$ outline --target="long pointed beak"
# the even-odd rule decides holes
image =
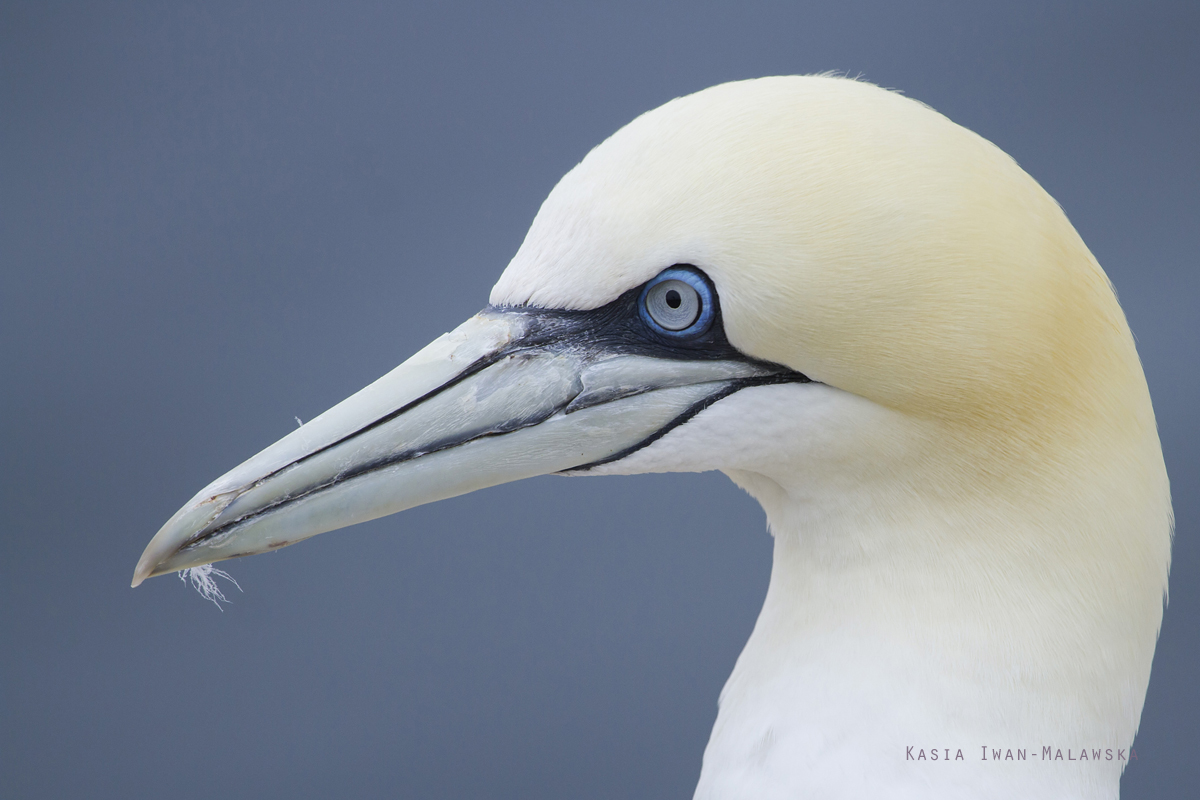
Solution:
[[[745,386],[796,379],[798,374],[730,352],[723,358],[662,357],[611,338],[581,335],[587,327],[564,312],[542,312],[526,309],[488,309],[437,340],[391,372],[214,481],[177,512],[153,537],[138,562],[131,585],[137,586],[148,577],[286,546],[325,532],[494,485],[537,475],[583,468],[624,457],[727,394]]]

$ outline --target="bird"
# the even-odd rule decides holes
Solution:
[[[133,585],[155,576],[285,547],[325,531],[530,476],[721,471],[762,504],[773,541],[772,575],[760,615],[723,691],[695,791],[695,798],[1114,798],[1137,731],[1166,599],[1173,529],[1170,489],[1149,391],[1129,326],[1106,274],[1054,199],[1003,150],[920,102],[863,80],[828,75],[761,77],[716,85],[645,112],[593,149],[554,186],[482,311],[384,376],[205,487],[155,534],[137,564]]]

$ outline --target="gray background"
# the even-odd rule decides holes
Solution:
[[[1171,596],[1125,798],[1184,797],[1200,784],[1198,499],[1200,159],[1200,3],[809,3],[533,5],[334,3],[0,4],[0,522],[0,795],[7,797],[690,797],[722,684],[751,628],[767,584],[771,546],[759,507],[719,474],[528,481],[437,504],[228,566],[245,590],[221,613],[171,576],[128,589],[140,550],[165,519],[207,481],[365,384],[480,308],[546,193],[589,149],[641,111],[716,82],[768,74],[843,70],[907,92],[999,144],[1058,198],[1115,283],[1138,340],[1157,410],[1179,518]]]

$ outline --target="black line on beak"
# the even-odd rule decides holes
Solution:
[[[527,328],[520,338],[476,360],[446,382],[415,399],[348,434],[260,477],[237,496],[293,467],[387,423],[506,358],[525,352],[569,353],[583,357],[585,363],[614,355],[639,355],[668,360],[738,361],[771,371],[769,375],[734,380],[720,390],[698,402],[643,441],[605,459],[573,468],[569,471],[585,470],[621,459],[650,444],[720,400],[745,387],[810,381],[809,377],[781,365],[748,357],[727,341],[718,299],[714,291],[715,315],[712,326],[701,336],[685,340],[667,339],[649,328],[641,319],[636,306],[643,288],[639,285],[604,306],[588,310],[545,309],[527,306],[487,307],[481,313],[487,315],[519,315],[526,318]],[[472,441],[540,424],[561,409],[535,417],[518,419],[485,431],[477,431],[417,450],[401,452],[363,464],[331,479],[211,529],[202,529],[179,548],[180,552],[286,504],[343,483],[369,472]]]
[[[738,379],[731,381],[722,389],[696,402],[668,423],[641,441],[605,458],[563,471],[564,472],[582,472],[598,466],[619,461],[657,441],[671,431],[687,422],[719,401],[743,389],[758,386],[777,385],[791,383],[809,383],[814,382],[803,374],[789,370],[785,373]]]

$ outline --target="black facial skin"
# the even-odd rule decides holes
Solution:
[[[328,447],[384,424],[437,394],[505,358],[523,353],[544,352],[584,353],[596,360],[613,355],[636,355],[673,360],[727,360],[754,364],[771,372],[767,375],[736,380],[728,387],[690,408],[650,438],[609,458],[572,469],[576,471],[617,460],[647,445],[719,400],[743,388],[771,384],[812,382],[808,377],[784,366],[746,356],[729,342],[726,336],[717,291],[710,284],[714,313],[708,328],[694,335],[664,335],[650,328],[641,318],[637,306],[644,285],[628,290],[615,300],[596,309],[582,310],[546,309],[528,306],[488,306],[482,314],[518,314],[528,318],[529,326],[525,335],[497,351],[481,358],[447,383]],[[497,435],[544,422],[548,415],[511,420],[484,435]],[[389,464],[435,451],[427,450],[420,453],[392,455]],[[468,439],[439,443],[438,450],[464,443]],[[708,280],[701,271],[690,265],[674,265],[693,271]],[[571,406],[565,409],[568,414],[585,406]],[[363,471],[382,465],[361,465]]]
[[[480,358],[448,382],[412,402],[260,479],[265,479],[388,422],[460,382],[506,358],[541,352],[567,352],[596,361],[613,355],[637,355],[670,360],[738,361],[764,368],[769,374],[735,380],[689,407],[662,428],[636,444],[606,458],[571,468],[569,472],[581,472],[603,464],[617,461],[649,445],[720,400],[744,388],[775,384],[812,382],[808,377],[781,365],[750,358],[731,345],[725,335],[717,292],[701,271],[689,265],[675,265],[696,272],[710,287],[714,313],[708,326],[700,332],[665,335],[649,327],[639,315],[638,304],[644,285],[631,289],[605,306],[588,310],[543,309],[527,306],[490,306],[481,313],[492,315],[520,314],[529,320],[526,334],[497,351]],[[500,435],[539,424],[560,411],[568,414],[588,406],[571,404],[565,407],[509,419],[485,430],[472,430],[422,448],[394,453],[347,469],[328,481],[214,528],[198,531],[185,547],[192,546],[284,505],[376,470],[488,436]],[[636,391],[600,399],[589,406],[640,393]]]
[[[740,361],[770,370],[771,374],[740,379],[689,407],[669,423],[645,439],[609,457],[573,468],[569,472],[583,472],[600,465],[618,461],[647,446],[717,402],[744,388],[787,383],[810,383],[810,378],[784,366],[746,356],[729,342],[725,333],[718,292],[702,271],[691,265],[679,264],[673,268],[691,270],[709,284],[714,313],[708,328],[693,335],[660,333],[646,324],[639,313],[638,304],[644,285],[628,290],[615,300],[596,309],[584,310],[541,309],[526,306],[504,307],[488,306],[487,312],[523,314],[531,318],[528,333],[505,349],[488,357],[480,369],[507,355],[529,350],[578,352],[581,348],[599,357],[612,354],[637,355],[673,360],[715,360]],[[567,414],[579,408],[568,407]]]
[[[532,318],[529,333],[513,346],[521,349],[530,348],[559,349],[558,343],[570,348],[572,343],[582,344],[590,351],[609,354],[639,355],[676,360],[731,360],[758,364],[781,370],[786,368],[747,357],[730,344],[724,331],[719,299],[716,290],[703,272],[690,265],[675,265],[672,269],[685,269],[699,276],[709,286],[714,312],[708,328],[693,335],[683,331],[672,334],[662,334],[645,323],[639,314],[638,304],[644,285],[628,290],[615,300],[596,309],[576,310],[543,309],[526,306],[490,306],[484,311],[521,314]]]

